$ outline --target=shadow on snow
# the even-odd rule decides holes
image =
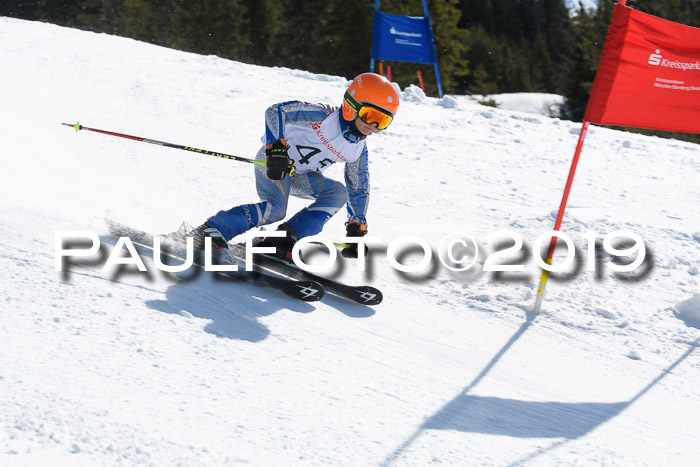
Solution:
[[[154,275],[159,274],[172,282],[166,291],[166,299],[145,301],[145,305],[152,309],[171,314],[194,317],[211,321],[203,329],[218,337],[257,342],[264,340],[270,333],[269,329],[257,319],[285,309],[300,313],[308,313],[315,310],[316,306],[288,296],[276,289],[253,284],[218,273],[205,271],[195,265],[182,273],[169,273],[157,270],[153,264],[153,250],[135,245],[142,259],[148,259],[147,272],[141,272],[134,266],[119,266],[112,274],[111,280],[117,281],[126,276],[137,276],[148,282],[152,282]],[[324,302],[352,318],[363,318],[372,316],[375,312],[371,307],[355,304],[326,294]],[[109,236],[100,240],[113,248],[116,244],[116,238]],[[175,265],[180,264],[171,258],[163,257],[164,264]],[[247,273],[241,270],[242,275]]]
[[[700,338],[691,344],[686,352],[630,400],[611,403],[572,403],[524,401],[492,397],[474,396],[468,394],[487,374],[528,329],[536,316],[528,312],[526,320],[516,332],[471,383],[436,413],[429,417],[416,431],[388,456],[384,460],[381,465],[389,465],[395,461],[427,430],[449,430],[507,436],[519,438],[561,438],[547,448],[539,449],[510,465],[520,465],[540,455],[559,447],[569,441],[580,438],[618,415],[633,404],[655,386],[668,374],[691,354],[700,344]]]

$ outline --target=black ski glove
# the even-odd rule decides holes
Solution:
[[[362,224],[358,222],[350,222],[346,224],[346,233],[347,237],[364,237],[367,233],[367,228],[366,224]],[[348,258],[357,258],[359,253],[358,252],[358,243],[351,243],[345,248],[341,252],[342,256]],[[363,245],[364,247],[363,255],[367,256],[368,250],[367,245]]]
[[[291,177],[294,172],[293,162],[288,155],[288,146],[284,138],[267,145],[265,150],[266,156],[267,177],[272,180],[282,180],[288,173]]]

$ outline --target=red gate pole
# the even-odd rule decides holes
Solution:
[[[558,212],[553,230],[558,232],[561,226],[566,206],[580,155],[589,126],[589,122],[583,121],[577,145]],[[541,275],[539,285],[533,310],[534,313],[540,313],[548,279],[549,271],[543,269]],[[545,263],[551,266],[557,239],[554,235],[551,240],[547,256]]]
[[[419,84],[422,91],[425,92],[424,89],[424,85],[421,71],[419,70],[418,69],[417,73],[419,81]]]

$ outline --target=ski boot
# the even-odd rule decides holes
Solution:
[[[188,234],[194,238],[194,244],[196,248],[204,250],[205,238],[209,236],[212,240],[212,244],[216,251],[220,252],[223,250],[228,249],[228,242],[219,230],[205,223],[193,229]]]
[[[275,253],[270,253],[269,255],[287,262],[293,262],[292,251],[294,246],[298,240],[298,236],[292,227],[286,223],[278,226],[277,231],[286,231],[287,233],[286,237],[262,237],[253,243],[257,247],[275,247],[276,249]]]

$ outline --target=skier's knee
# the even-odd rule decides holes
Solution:
[[[281,207],[275,207],[273,206],[267,219],[266,218],[267,224],[277,222],[283,220],[286,216],[286,209]]]
[[[341,182],[335,181],[328,191],[325,194],[324,198],[331,200],[332,199],[339,208],[346,204],[349,197],[347,189]]]
[[[342,201],[341,206],[345,205],[349,198],[348,191],[346,187],[341,183],[339,182],[335,182],[338,186],[337,191],[338,189],[339,197]]]

